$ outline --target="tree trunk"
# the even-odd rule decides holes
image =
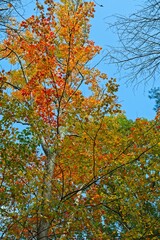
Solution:
[[[43,185],[44,187],[42,195],[43,199],[42,205],[41,208],[41,216],[42,216],[38,227],[37,234],[37,240],[48,240],[48,234],[50,226],[50,224],[47,218],[45,218],[45,206],[47,202],[47,205],[50,200],[51,200],[52,192],[52,180],[54,169],[55,160],[56,156],[56,153],[51,153],[49,148],[46,147],[44,140],[43,141],[42,148],[47,158],[44,176],[44,180]],[[48,211],[51,211],[51,209],[48,209]]]
[[[50,225],[49,222],[48,222],[44,219],[43,218],[40,222],[40,223],[37,235],[37,240],[48,240],[48,233]]]

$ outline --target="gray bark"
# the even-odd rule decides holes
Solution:
[[[54,167],[56,155],[56,152],[52,153],[48,147],[47,147],[44,139],[42,137],[42,147],[45,154],[47,158],[45,169],[44,178],[44,187],[43,196],[44,201],[42,204],[42,210],[41,212],[42,218],[40,221],[39,226],[37,232],[37,240],[48,240],[48,234],[50,226],[50,225],[49,221],[45,218],[45,212],[43,212],[43,208],[45,207],[46,200],[50,201],[52,194],[52,179],[54,171]],[[50,211],[50,209],[47,210]]]

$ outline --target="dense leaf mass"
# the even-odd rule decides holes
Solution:
[[[94,3],[89,2],[62,0],[58,3],[51,0],[46,0],[44,6],[38,3],[39,16],[33,16],[19,24],[19,31],[7,30],[7,37],[0,45],[0,56],[11,64],[11,70],[2,70],[0,74],[1,86],[1,136],[1,187],[0,192],[1,198],[0,238],[5,239],[44,239],[158,239],[158,200],[159,154],[160,150],[159,135],[159,120],[158,115],[152,122],[144,119],[128,120],[122,112],[117,101],[116,93],[118,89],[115,79],[108,79],[107,75],[91,65],[91,61],[102,49],[89,39],[90,24],[89,26],[90,17],[94,17]],[[86,89],[89,94],[85,94]]]

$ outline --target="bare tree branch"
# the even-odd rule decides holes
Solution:
[[[122,16],[117,16],[117,21],[109,26],[114,29],[118,35],[120,46],[119,48],[112,47],[112,52],[110,58],[111,62],[118,65],[119,69],[126,72],[125,79],[131,83],[138,84],[142,81],[146,83],[151,80],[153,81],[158,80],[160,73],[160,1],[154,0],[146,0],[143,7],[138,11],[134,13],[128,17]]]

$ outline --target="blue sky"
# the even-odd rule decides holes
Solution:
[[[107,27],[107,21],[112,21],[115,19],[111,16],[118,14],[127,16],[132,13],[137,9],[144,3],[144,0],[96,0],[97,3],[95,15],[94,19],[92,19],[91,24],[92,24],[90,38],[97,44],[104,48],[104,53],[102,50],[102,55],[99,56],[99,59],[104,55],[108,45],[118,46],[118,39],[116,35],[117,34],[113,34],[112,30]],[[148,91],[153,87],[153,83],[151,82],[147,85],[145,87],[143,82],[139,87],[134,89],[133,86],[126,86],[125,81],[122,77],[124,74],[123,69],[121,72],[117,72],[116,65],[110,65],[107,61],[103,61],[98,67],[99,69],[108,74],[109,79],[111,77],[116,78],[120,85],[118,95],[119,99],[119,103],[122,105],[122,109],[125,110],[126,114],[128,118],[133,119],[140,117],[143,117],[148,119],[152,119],[155,117],[155,113],[153,109],[154,105],[154,100],[150,100],[148,97]],[[23,16],[28,17],[34,13],[33,8],[33,2],[30,0],[26,0],[25,12]],[[98,4],[103,5],[103,7],[98,6]]]

